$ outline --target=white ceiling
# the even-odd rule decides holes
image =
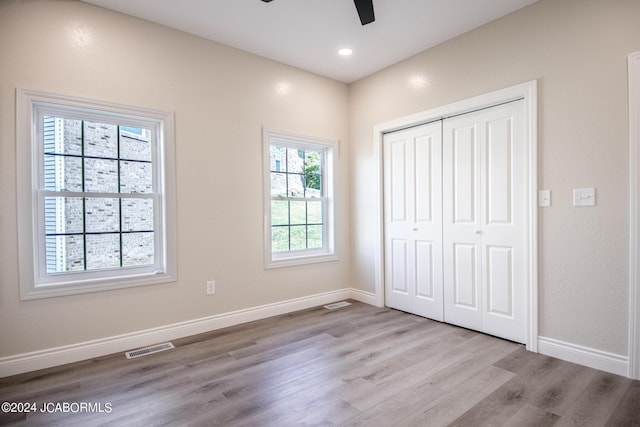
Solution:
[[[270,3],[255,0],[82,0],[89,3],[161,24],[344,82],[350,83],[395,63],[537,1],[533,0],[374,0],[376,21],[365,26],[361,25],[352,0],[274,0]],[[342,47],[351,47],[355,53],[349,57],[340,57],[336,51]]]

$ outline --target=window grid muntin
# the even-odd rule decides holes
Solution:
[[[123,240],[122,235],[137,233],[155,233],[160,218],[156,215],[157,205],[157,167],[153,167],[154,161],[158,161],[155,154],[158,133],[154,126],[133,122],[132,127],[144,129],[150,132],[149,149],[151,160],[144,160],[125,158],[120,158],[121,144],[121,125],[116,121],[107,120],[100,114],[94,117],[77,117],[87,114],[63,114],[55,108],[51,111],[45,108],[41,108],[38,115],[38,125],[42,130],[38,139],[38,146],[42,147],[41,152],[42,165],[40,169],[42,175],[38,182],[43,189],[37,191],[42,201],[42,209],[46,205],[45,201],[47,197],[77,197],[82,199],[82,233],[47,233],[45,228],[42,233],[44,239],[43,256],[48,260],[48,238],[63,236],[82,236],[83,246],[83,270],[72,271],[67,267],[62,271],[49,271],[49,263],[45,261],[43,274],[48,275],[91,273],[102,269],[87,269],[88,255],[87,236],[106,235],[119,235],[119,266],[106,268],[112,270],[148,268],[157,266],[162,255],[158,234],[154,235],[151,263],[128,266],[124,266]],[[45,190],[44,160],[47,155],[62,158],[80,158],[80,165],[82,191],[49,191]],[[75,120],[80,121],[80,154],[63,153],[51,152],[45,149],[45,117],[59,118],[63,120]],[[109,198],[118,199],[119,225],[119,231],[109,231],[95,232],[87,231],[87,198]],[[88,192],[86,186],[86,159],[94,159],[107,160],[116,162],[117,193]],[[116,157],[110,157],[85,155],[85,148],[87,141],[85,133],[85,126],[87,122],[96,124],[116,126]],[[152,199],[152,222],[155,228],[151,230],[140,230],[122,231],[122,201],[127,198],[146,199]],[[132,162],[151,165],[151,193],[122,193],[122,185],[121,166],[122,162]],[[44,227],[47,215],[43,214],[41,223]],[[54,257],[57,258],[57,249]]]
[[[325,238],[325,203],[324,198],[294,198],[276,197],[271,200],[274,201],[284,201],[288,202],[288,224],[273,224],[273,219],[271,222],[272,235],[275,228],[286,228],[289,230],[288,239],[288,249],[279,251],[271,250],[275,253],[281,252],[281,253],[299,250],[314,250],[324,248],[326,239]],[[300,227],[305,226],[305,249],[291,249],[291,227]],[[306,221],[303,223],[293,223],[291,217],[291,201],[300,201],[305,202],[305,215]],[[322,202],[322,222],[318,223],[314,222],[309,222],[309,207],[307,202]],[[313,226],[319,226],[323,228],[320,237],[322,243],[320,247],[309,247],[309,227]]]
[[[279,142],[269,142],[269,153],[271,157],[271,149],[275,147],[280,152],[283,148],[285,152],[285,170],[283,171],[278,167],[283,159],[281,154],[275,163],[277,170],[273,170],[269,160],[269,179],[272,183],[273,173],[284,174],[285,178],[285,196],[271,196],[271,201],[287,201],[288,224],[273,224],[273,214],[270,210],[271,250],[274,255],[295,252],[321,250],[326,248],[326,220],[327,198],[325,194],[326,182],[326,175],[327,147],[301,143],[283,143]],[[320,158],[320,172],[311,174],[319,178],[319,197],[306,197],[308,193],[307,178],[310,174],[306,173],[307,161],[307,152],[317,152]],[[305,201],[305,223],[292,223],[291,212],[291,201]],[[280,228],[288,229],[287,250],[274,250],[274,243],[273,238],[274,230]],[[322,223],[308,223],[308,202],[318,202],[322,203]],[[305,249],[292,249],[292,228],[305,226]],[[302,160],[302,172],[290,172],[289,155],[290,150],[303,153]],[[305,197],[299,197],[291,196],[290,185],[290,175],[299,176],[303,184],[303,193]],[[309,247],[309,226],[318,226],[322,227],[320,235],[321,247]],[[270,184],[270,193],[273,194],[272,184]]]

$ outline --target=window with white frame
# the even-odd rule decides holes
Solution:
[[[266,129],[264,135],[265,205],[265,266],[269,268],[317,262],[331,261],[337,259],[334,244],[334,184],[335,180],[334,159],[337,149],[337,141],[307,137]]]
[[[175,239],[175,207],[173,114],[18,89],[18,121],[17,125],[19,245],[21,299],[40,298],[176,281]]]

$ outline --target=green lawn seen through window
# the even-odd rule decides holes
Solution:
[[[274,252],[294,250],[318,249],[323,247],[323,214],[322,201],[302,201],[272,200],[271,204],[272,234],[272,249]]]

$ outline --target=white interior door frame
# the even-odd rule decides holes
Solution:
[[[640,208],[640,175],[639,171],[640,165],[640,52],[628,54],[629,121],[629,207],[630,211],[629,220],[629,316],[628,339],[628,377],[635,379],[640,379],[640,325],[638,325],[640,313]]]
[[[538,343],[538,255],[537,168],[537,81],[534,80],[428,110],[375,125],[373,133],[373,146],[374,159],[377,164],[375,193],[376,229],[378,234],[375,239],[375,294],[376,304],[381,307],[385,305],[384,294],[384,235],[383,164],[382,147],[384,134],[390,132],[473,111],[498,105],[520,99],[525,103],[526,134],[528,146],[529,176],[528,200],[529,208],[528,217],[527,244],[528,252],[526,294],[528,307],[526,349],[537,353]]]

